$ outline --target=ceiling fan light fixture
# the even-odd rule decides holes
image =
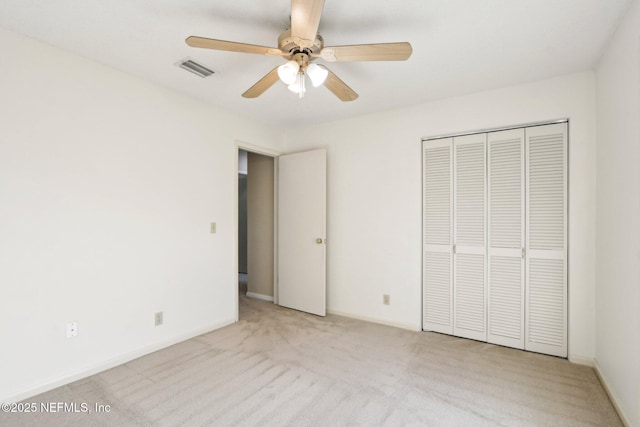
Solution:
[[[307,68],[306,72],[310,79],[313,87],[318,87],[322,85],[325,81],[328,76],[328,70],[324,67],[314,63],[311,63]]]
[[[299,98],[303,98],[306,91],[304,74],[301,69],[300,71],[302,71],[298,73],[296,77],[294,82],[288,86],[288,89],[293,92],[298,94]]]
[[[282,82],[288,85],[292,85],[296,80],[300,66],[296,61],[291,60],[284,64],[278,67],[278,76]]]

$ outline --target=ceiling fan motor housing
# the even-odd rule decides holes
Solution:
[[[281,33],[278,39],[278,47],[282,52],[289,53],[288,59],[295,59],[295,55],[301,53],[306,54],[307,57],[316,57],[320,55],[320,51],[324,48],[324,42],[321,35],[317,34],[315,39],[312,45],[308,47],[305,47],[295,41],[293,36],[291,34],[291,29],[288,29]]]

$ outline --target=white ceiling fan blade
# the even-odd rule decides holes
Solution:
[[[332,72],[328,69],[328,75],[326,80],[324,84],[329,90],[341,100],[345,102],[352,101],[358,98],[359,95],[345,83]]]
[[[291,32],[294,42],[302,48],[307,48],[312,46],[316,38],[321,17],[324,5],[324,0],[292,0],[291,5]]]
[[[235,42],[192,36],[191,36],[186,39],[187,44],[192,47],[202,48],[226,51],[244,53],[271,55],[280,56],[285,54],[279,49],[256,45]]]
[[[248,98],[255,98],[259,96],[272,86],[279,80],[278,73],[278,67],[276,67],[257,82],[250,88],[242,94],[243,97]]]
[[[327,47],[320,52],[320,57],[326,61],[330,62],[345,61],[403,61],[408,59],[412,53],[412,46],[407,42],[393,43],[371,44],[343,46]]]

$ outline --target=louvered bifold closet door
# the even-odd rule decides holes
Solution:
[[[455,137],[453,141],[454,149],[454,260],[454,335],[479,340],[486,340],[486,270],[485,266],[486,206],[486,134],[477,134],[460,137]]]
[[[526,183],[527,201],[526,236],[526,318],[525,349],[563,357],[567,357],[567,173],[567,123],[533,127],[525,129],[526,135],[527,177]]]
[[[449,334],[453,334],[452,281],[452,198],[453,191],[452,171],[452,138],[423,142],[423,303],[423,329]]]
[[[525,277],[523,253],[524,249],[525,221],[524,128],[488,133],[488,299],[488,342],[523,349],[524,347],[524,318],[525,308],[524,281]]]

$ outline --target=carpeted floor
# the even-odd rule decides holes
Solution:
[[[179,426],[237,426],[379,426],[618,426],[622,425],[592,369],[572,364],[566,360],[433,333],[413,332],[330,315],[322,318],[279,307],[271,303],[240,296],[240,322],[127,363],[123,365],[32,398],[27,402],[85,402],[93,410],[96,403],[111,406],[110,413],[0,414],[0,425],[43,426]]]

